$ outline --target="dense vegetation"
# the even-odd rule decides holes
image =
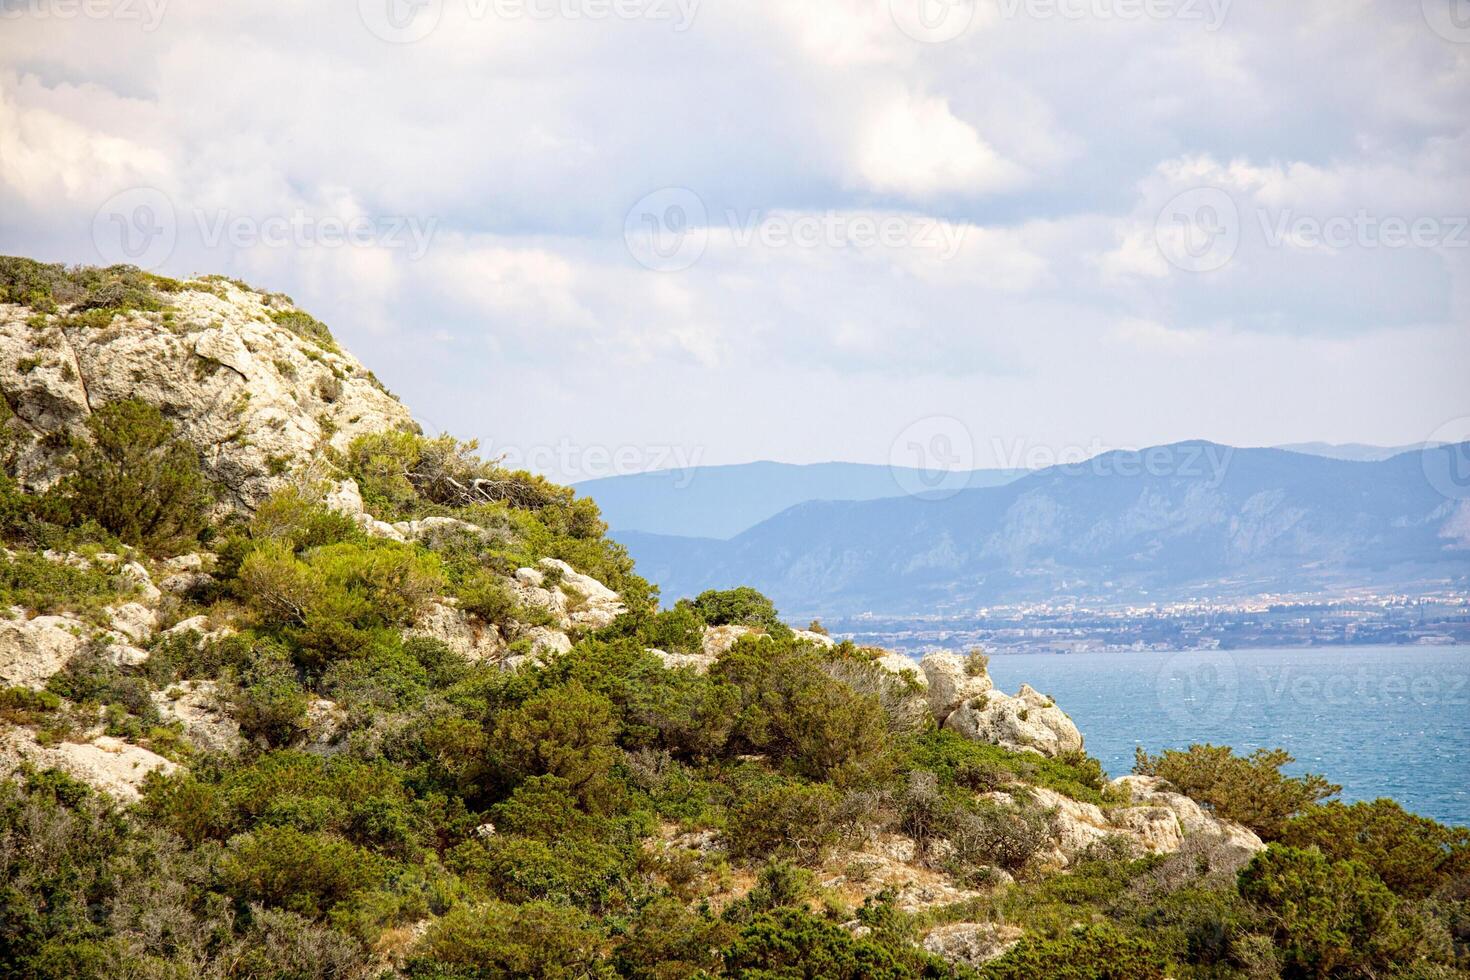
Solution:
[[[1056,815],[1025,792],[995,793],[1020,782],[1110,809],[1127,804],[1089,757],[1050,759],[966,740],[898,709],[909,692],[850,642],[826,649],[798,638],[753,589],[711,592],[664,610],[587,501],[529,474],[507,472],[454,440],[393,432],[362,438],[325,465],[356,480],[369,510],[386,521],[451,516],[463,522],[416,544],[375,538],[322,504],[322,487],[308,479],[286,486],[247,519],[216,519],[197,461],[154,408],[126,402],[100,412],[71,449],[81,466],[43,495],[0,479],[0,521],[13,554],[0,563],[0,598],[34,610],[88,613],[127,594],[127,583],[38,556],[38,548],[168,555],[207,545],[219,558],[210,583],[164,603],[170,621],[202,613],[236,624],[233,635],[159,637],[144,664],[122,667],[89,650],[51,680],[49,691],[0,690],[0,720],[53,740],[98,726],[188,765],[148,781],[140,802],[125,807],[55,769],[0,783],[0,977],[363,977],[395,972],[424,980],[505,977],[987,977],[992,978],[1459,977],[1470,967],[1470,833],[1407,814],[1389,800],[1342,805],[1321,777],[1284,775],[1285,755],[1199,746],[1138,761],[1218,814],[1252,826],[1271,846],[1247,863],[1219,840],[1192,836],[1178,854],[1140,858],[1108,841],[1061,875],[1047,869]],[[506,576],[547,556],[562,559],[622,592],[629,611],[605,629],[577,634],[571,653],[509,671],[407,630],[434,599],[446,595],[522,653],[539,614],[516,599]],[[836,859],[861,880],[864,842],[885,833],[913,841],[916,862],[979,896],[905,912],[890,890],[851,901],[817,874]],[[215,680],[247,744],[239,753],[205,752],[162,721],[150,693],[182,680]],[[958,921],[1020,925],[1024,939],[978,971],[945,962],[916,944],[926,930]],[[756,626],[706,673],[669,668],[649,649],[694,654],[706,626]],[[72,280],[32,269],[0,271],[7,296],[77,303]],[[330,747],[313,735],[313,708],[329,700],[341,715]]]

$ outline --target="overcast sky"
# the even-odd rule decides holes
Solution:
[[[237,4],[215,0],[0,0],[0,252],[68,262],[133,261],[173,276],[217,271],[287,293],[329,325],[424,421],[566,479],[663,466],[759,459],[1018,465],[1099,449],[1201,437],[1244,446],[1312,440],[1406,443],[1470,430],[1470,20],[1462,0],[564,0],[329,0]]]

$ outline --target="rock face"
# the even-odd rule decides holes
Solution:
[[[957,923],[937,927],[926,935],[922,944],[925,950],[952,963],[976,967],[1001,956],[1019,942],[1023,934],[1022,930],[1014,926],[989,923]]]
[[[228,753],[236,751],[244,746],[239,726],[227,712],[219,699],[216,682],[211,681],[186,681],[174,685],[163,691],[153,693],[152,698],[164,721],[178,721],[183,728],[185,736],[197,747],[203,750]]]
[[[993,690],[993,683],[985,671],[972,674],[965,658],[953,652],[937,652],[926,655],[922,660],[920,666],[926,679],[930,709],[937,723],[942,725],[951,713],[963,703]]]
[[[11,776],[26,763],[38,769],[57,768],[80,780],[125,802],[137,800],[142,782],[150,772],[172,773],[178,768],[174,763],[150,751],[109,736],[100,736],[90,742],[62,742],[52,745],[41,745],[29,729],[11,728],[0,732],[0,775]]]
[[[22,443],[17,456],[18,477],[26,487],[42,488],[59,476],[57,451],[47,436],[82,432],[88,415],[105,403],[137,397],[158,407],[177,427],[180,437],[200,448],[207,472],[227,489],[234,505],[251,508],[285,480],[284,474],[327,444],[343,449],[358,434],[414,426],[408,410],[382,388],[353,356],[310,340],[282,324],[303,316],[283,297],[262,295],[218,279],[170,295],[171,311],[120,314],[104,327],[70,325],[62,315],[37,316],[28,308],[0,303],[0,383],[15,414],[5,424]]]
[[[89,632],[79,620],[69,616],[48,615],[31,618],[0,619],[0,686],[19,686],[38,690],[76,654],[86,645]]]
[[[978,695],[964,702],[945,718],[944,726],[966,737],[992,743],[1011,750],[1030,752],[1052,757],[1083,750],[1083,736],[1069,717],[1050,700],[1024,684],[1015,698],[994,691]]]

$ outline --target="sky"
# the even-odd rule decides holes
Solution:
[[[1321,441],[1396,444],[1470,437],[1470,15],[1466,0],[312,0],[0,0],[0,252],[71,263],[131,262],[169,276],[221,273],[294,297],[395,391],[427,429],[476,438],[486,452],[566,480],[701,464],[834,460],[948,467],[1044,465],[1108,449],[1204,438],[1241,446]]]

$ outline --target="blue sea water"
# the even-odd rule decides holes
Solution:
[[[1443,647],[1359,647],[1176,652],[1116,652],[1063,655],[1025,654],[992,656],[990,672],[998,687],[1011,694],[1024,682],[1055,698],[1082,730],[1089,750],[1113,776],[1130,771],[1136,745],[1150,752],[1201,742],[1230,745],[1243,753],[1261,747],[1282,747],[1297,759],[1289,770],[1317,772],[1343,787],[1342,798],[1349,801],[1389,796],[1411,811],[1451,824],[1470,825],[1470,646]]]

